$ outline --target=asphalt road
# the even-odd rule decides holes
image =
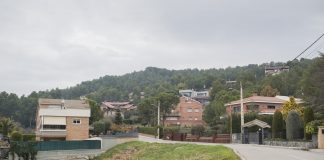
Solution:
[[[315,152],[299,150],[287,149],[289,148],[276,147],[260,145],[248,144],[221,144],[223,145],[233,149],[243,160],[324,160],[324,151],[320,152]],[[191,143],[203,145],[220,145],[218,144],[207,143],[193,142],[182,142],[170,141],[160,140],[153,138],[139,135],[139,140],[142,141],[150,142],[167,143]]]

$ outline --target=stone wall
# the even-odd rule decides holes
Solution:
[[[312,141],[307,142],[305,141],[277,141],[265,140],[264,143],[266,145],[276,146],[293,147],[301,149],[312,149],[317,148],[317,143]]]

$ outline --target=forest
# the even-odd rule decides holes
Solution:
[[[160,93],[167,92],[177,93],[179,89],[191,89],[198,90],[209,89],[211,94],[211,104],[205,109],[213,112],[209,115],[205,114],[205,119],[224,112],[224,103],[239,99],[239,83],[225,83],[228,81],[242,82],[244,90],[244,97],[247,97],[254,93],[261,95],[272,96],[277,95],[292,96],[305,99],[305,105],[313,107],[317,117],[323,117],[324,113],[324,55],[313,59],[303,59],[279,63],[275,62],[260,64],[250,64],[246,66],[241,66],[216,69],[195,69],[173,70],[151,67],[147,67],[145,70],[134,72],[119,76],[111,76],[107,75],[93,80],[81,82],[75,86],[62,89],[57,88],[38,92],[33,92],[28,95],[18,96],[13,93],[8,93],[4,91],[0,93],[0,117],[9,117],[20,124],[25,128],[33,128],[35,124],[35,114],[38,98],[52,98],[79,99],[82,95],[99,103],[103,101],[127,101],[131,100],[136,104],[140,104],[142,100],[141,95],[147,98],[159,95]],[[265,75],[265,66],[290,66],[290,71],[276,75],[270,76]]]

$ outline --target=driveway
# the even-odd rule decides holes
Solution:
[[[260,145],[248,144],[220,144],[230,148],[231,148],[244,160],[324,160],[324,151],[322,152],[314,152],[299,150],[287,149],[289,148],[276,147]],[[148,137],[140,135],[139,138],[140,141],[150,142],[167,143],[192,143],[202,145],[221,145],[219,144],[208,143],[194,142],[182,142],[172,141],[160,140],[150,137]]]

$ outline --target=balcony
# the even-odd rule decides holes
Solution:
[[[66,137],[67,133],[67,131],[65,130],[52,130],[46,129],[44,130],[36,131],[36,135],[40,137]]]

